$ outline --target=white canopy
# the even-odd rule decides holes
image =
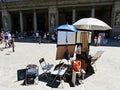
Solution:
[[[108,30],[113,29],[111,27],[104,22],[96,18],[84,18],[79,20],[73,24],[77,29],[90,30]]]

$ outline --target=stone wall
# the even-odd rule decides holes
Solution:
[[[120,1],[116,2],[115,1],[114,8],[113,16],[114,14],[113,21],[113,32],[112,30],[113,35],[117,35],[120,34]]]
[[[107,3],[115,1],[113,0],[19,0],[19,3],[18,1],[14,2],[16,1],[9,2],[8,0],[8,2],[4,1],[5,2],[0,2],[0,7],[1,5],[0,10],[1,10],[5,8],[7,7],[5,6],[7,6],[9,10],[16,9],[31,8],[35,7],[34,8],[38,7],[36,8],[40,7],[38,8],[43,7],[53,6],[58,5],[56,6],[65,5],[69,5],[84,4],[88,4],[99,3],[97,4],[103,3]]]

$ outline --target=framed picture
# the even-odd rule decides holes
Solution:
[[[72,57],[74,56],[75,49],[75,45],[70,45],[64,46],[66,45],[62,46],[57,46],[56,56],[56,60],[64,59],[64,55],[67,48],[68,50],[68,52],[71,58]]]
[[[57,45],[74,45],[76,42],[76,33],[74,32],[60,31],[58,31],[57,40]]]
[[[86,32],[87,34],[88,43],[91,43],[91,40],[92,32],[84,31],[78,31],[77,34],[77,38],[76,42],[77,44],[82,43],[82,32]]]

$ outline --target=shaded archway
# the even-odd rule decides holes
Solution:
[[[46,10],[41,10],[39,11],[38,9],[37,14],[37,28],[42,37],[43,37],[44,33],[45,33],[49,32],[48,27],[48,11]]]
[[[12,29],[12,33],[16,34],[16,32],[20,33],[20,23],[19,12],[15,11],[17,12],[10,12],[11,16]]]
[[[28,36],[32,36],[33,32],[34,34],[34,29],[33,24],[34,26],[33,21],[33,12],[29,11],[30,12],[24,12],[23,15],[24,20],[23,18],[24,22],[24,33],[28,35]]]

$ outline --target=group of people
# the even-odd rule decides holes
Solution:
[[[34,33],[32,37],[40,44],[42,40],[48,40],[49,38],[49,33],[48,32],[46,33],[39,33],[38,31]]]
[[[108,39],[106,37],[105,33],[99,33],[99,34],[95,36],[94,41],[94,45],[97,46],[104,45],[108,43]]]
[[[98,36],[95,36],[94,41],[95,46],[100,46],[101,42],[101,35],[99,33]]]
[[[38,30],[37,32],[35,32],[32,36],[39,44],[43,41],[46,41],[44,42],[51,40],[52,42],[56,42],[57,39],[56,36],[57,38],[56,34],[51,34],[50,36],[49,32],[43,33],[44,34],[40,33],[39,32]]]
[[[12,47],[12,51],[14,52],[15,51],[14,48],[15,44],[14,46],[14,35],[11,35],[11,33],[7,31],[6,32],[2,31],[0,33],[0,41],[1,45],[3,43],[5,43],[5,48]]]

